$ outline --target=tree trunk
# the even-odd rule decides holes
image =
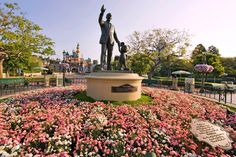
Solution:
[[[7,68],[6,70],[6,78],[9,78],[10,74],[10,72]]]
[[[3,52],[0,46],[0,78],[3,78],[3,62],[7,55],[5,55],[7,54]]]
[[[152,81],[151,80],[159,64],[159,61],[158,63],[156,62],[155,64],[148,73],[148,80]]]
[[[13,75],[15,78],[16,75],[16,71],[14,69],[13,71]]]
[[[151,84],[151,80],[153,76],[154,72],[150,71],[148,74],[148,86],[152,85]]]
[[[149,72],[148,75],[148,80],[151,80],[154,74],[154,72]]]
[[[3,78],[3,60],[4,59],[0,60],[0,78]]]

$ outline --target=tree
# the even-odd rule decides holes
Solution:
[[[129,64],[130,68],[133,72],[138,73],[140,76],[146,74],[150,71],[151,67],[154,63],[153,62],[149,57],[147,54],[138,52],[138,53],[133,54],[130,58],[129,60]]]
[[[200,54],[202,54],[207,51],[205,47],[201,44],[198,44],[194,49],[192,53],[192,59],[194,59],[194,57]]]
[[[41,67],[43,65],[43,61],[42,58],[35,55],[31,55],[33,56],[30,56],[27,67],[25,67],[25,70],[29,70],[30,71],[35,70],[32,68],[37,67]]]
[[[217,48],[214,46],[213,45],[208,47],[208,48],[207,52],[205,48],[202,44],[198,44],[195,48],[192,53],[192,58],[193,64],[194,66],[198,64],[207,64],[213,66],[214,70],[212,73],[213,76],[215,77],[220,75],[224,73],[224,68],[221,63],[220,56],[218,48]],[[206,77],[205,79],[207,79],[207,74]]]
[[[219,49],[212,45],[213,46],[209,46],[207,52],[212,54],[221,55],[219,53]]]
[[[179,31],[175,29],[174,30],[166,29],[154,29],[149,31],[141,32],[134,32],[130,37],[129,42],[131,50],[131,53],[142,53],[146,55],[149,59],[152,62],[148,62],[150,68],[149,68],[148,73],[148,77],[150,80],[162,62],[163,61],[167,58],[178,57],[182,56],[186,53],[186,49],[189,45],[189,35],[184,31]],[[137,62],[139,62],[138,59]]]
[[[42,34],[41,33],[42,28],[36,24],[29,20],[25,18],[23,14],[20,11],[20,9],[16,3],[6,3],[3,5],[0,4],[0,47],[3,47],[8,57],[4,60],[4,68],[8,75],[10,71],[13,72],[18,68],[23,69],[29,65],[30,57],[32,54],[49,55],[54,54],[53,45],[54,44],[51,39]]]
[[[172,71],[182,70],[186,71],[190,71],[190,73],[193,69],[193,66],[191,60],[189,59],[183,58],[185,59],[179,59],[179,58],[173,63],[173,67]]]
[[[120,70],[119,67],[119,56],[115,56],[113,61],[112,62],[112,66],[113,70]]]
[[[177,58],[172,58],[172,60],[167,60],[161,63],[160,75],[163,76],[170,76],[173,71],[183,70],[186,71],[192,72],[193,67],[192,64],[191,60],[187,59],[178,58],[176,57]]]
[[[221,57],[220,59],[223,66],[225,70],[225,73],[229,76],[234,76],[235,78],[236,74],[236,63],[235,65],[236,61],[236,57]]]

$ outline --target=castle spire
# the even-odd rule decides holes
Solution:
[[[76,48],[77,57],[80,58],[80,47],[78,42]]]

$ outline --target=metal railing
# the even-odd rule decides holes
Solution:
[[[39,89],[44,88],[52,87],[56,87],[57,86],[56,79],[51,79],[49,82],[49,86],[46,86],[46,83],[42,81],[36,81],[22,82],[24,83],[17,81],[19,82],[10,82],[12,83],[7,82],[7,83],[3,81],[1,82],[0,80],[0,98],[5,96],[12,95],[27,91]],[[86,80],[82,78],[66,78],[66,80],[65,85],[68,86],[76,84],[86,84]],[[58,80],[58,81],[62,82],[62,79]],[[59,83],[60,86],[62,86],[62,83]]]
[[[0,85],[0,97],[4,96],[11,95],[22,92],[27,91],[33,90],[41,88],[43,88],[46,86],[42,85],[20,85],[16,84],[6,85],[8,86],[1,84]]]
[[[199,88],[195,88],[191,93],[197,95],[217,100],[218,102],[227,103],[233,104],[236,105],[236,89],[220,88],[216,88],[209,86],[204,86],[204,90],[200,92],[200,89],[198,85],[197,87]],[[46,82],[38,81],[33,81],[26,83],[19,82],[4,84],[5,83],[0,81],[0,97],[4,96],[11,95],[22,92],[27,91],[43,88],[47,87],[45,83]],[[67,86],[79,84],[85,84],[86,86],[86,79],[82,78],[70,78],[66,77],[66,80],[65,85]],[[169,90],[173,90],[172,84],[171,86],[168,82],[168,84],[164,84],[163,82],[155,82],[151,83],[144,83],[141,85],[148,86],[153,86],[159,88],[167,89]],[[55,79],[53,79],[49,81],[49,86],[51,87],[55,87],[57,83]],[[185,92],[185,93],[189,91],[188,88],[186,91],[186,85],[185,87],[181,86],[178,86],[178,90],[181,92]]]
[[[198,95],[213,99],[217,100],[219,102],[226,103],[224,104],[228,103],[236,105],[236,89],[229,89],[225,88],[221,89],[212,87],[204,87],[202,92],[201,90],[200,92],[200,89],[196,89],[194,93],[192,93]]]
[[[198,85],[197,88],[193,88],[195,89],[191,92],[187,92],[190,90],[185,88],[190,88],[187,86],[188,87],[181,85],[183,86],[178,86],[178,89],[173,89],[173,86],[169,84],[165,85],[164,85],[160,82],[161,83],[157,82],[154,83],[149,84],[147,83],[143,83],[144,86],[151,86],[155,87],[160,88],[171,90],[177,90],[181,92],[194,94],[195,95],[203,96],[204,97],[217,100],[218,102],[225,103],[225,104],[228,103],[232,104],[236,106],[236,89],[222,88],[217,88],[209,86],[204,86],[202,91],[200,91],[201,89]]]

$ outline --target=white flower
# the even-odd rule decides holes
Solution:
[[[123,131],[118,131],[119,136],[122,137],[125,135],[121,132]]]
[[[17,152],[13,152],[15,153],[11,153],[10,156],[10,157],[14,157],[18,155]]]
[[[33,157],[33,154],[26,154],[26,157]]]
[[[5,146],[0,146],[0,152],[4,150]]]
[[[10,154],[3,150],[0,150],[0,153],[1,157],[9,157],[10,155]]]
[[[12,152],[14,152],[18,150],[19,148],[20,150],[20,145],[16,145],[16,146],[12,148]]]

